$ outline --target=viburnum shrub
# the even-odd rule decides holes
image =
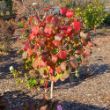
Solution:
[[[31,16],[28,20],[26,24],[24,26],[24,30],[23,35],[25,35],[27,39],[23,43],[24,46],[22,50],[22,57],[25,63],[25,67],[27,75],[27,79],[28,83],[31,87],[40,87],[44,86],[46,88],[48,85],[50,81],[51,83],[51,97],[52,99],[53,83],[58,81],[59,80],[63,81],[67,78],[69,77],[71,70],[72,70],[77,73],[78,67],[82,64],[84,59],[89,56],[91,52],[91,48],[93,45],[91,41],[90,34],[88,33],[85,34],[82,29],[84,23],[80,22],[80,19],[75,18],[75,14],[74,10],[63,7],[61,8],[60,9],[60,15],[48,15],[44,17],[40,18],[37,14],[35,16]]]

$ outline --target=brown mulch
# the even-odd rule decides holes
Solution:
[[[94,40],[94,41],[97,45],[98,46],[94,47],[92,56],[89,58],[89,62],[87,66],[89,70],[83,68],[82,66],[81,70],[81,75],[79,79],[75,78],[72,83],[71,86],[68,81],[61,83],[56,88],[55,86],[54,95],[54,99],[57,99],[61,101],[63,106],[64,110],[110,110],[110,55],[110,27],[106,27],[108,28],[98,29],[97,34],[98,32],[97,36]],[[16,41],[18,42],[13,43],[12,49],[13,51],[9,53],[6,53],[0,52],[0,96],[4,96],[2,101],[2,97],[0,97],[0,110],[31,110],[36,110],[35,106],[36,102],[39,102],[42,97],[42,94],[35,94],[34,91],[30,91],[27,89],[22,85],[16,85],[16,83],[12,76],[9,72],[9,67],[12,65],[16,68],[21,65],[21,56],[16,53],[17,48],[21,47],[21,41]],[[23,8],[22,4],[18,3],[15,5],[18,10],[19,16],[20,17],[24,16],[24,14],[26,10],[25,8],[26,7],[29,7],[32,2],[39,1],[41,0],[24,0],[24,3],[25,7],[24,7]],[[7,108],[7,109],[5,107],[6,104]],[[14,1],[18,1],[20,0],[16,0]]]

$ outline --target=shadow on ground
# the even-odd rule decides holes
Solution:
[[[15,52],[17,51],[12,51],[7,54],[9,55],[4,55],[0,56],[0,79],[5,79],[3,78],[7,79],[5,78],[11,78],[9,73],[11,73],[9,71],[9,67],[12,66],[15,68],[22,67],[22,62],[21,64],[20,60],[17,62],[18,59],[20,59],[22,57]],[[19,57],[20,57],[20,58],[19,58]]]
[[[109,110],[109,109],[101,107],[98,107],[94,105],[84,104],[76,102],[70,102],[64,101],[63,104],[64,110]]]
[[[41,102],[42,104],[42,99],[36,99],[27,95],[26,94],[28,93],[24,93],[20,91],[14,91],[10,92],[7,92],[2,95],[0,99],[0,110],[38,110],[38,107]],[[106,108],[100,107],[94,106],[96,105],[83,104],[76,102],[72,102],[64,101],[62,102],[61,103],[61,104],[63,108],[63,110],[109,110]]]
[[[81,77],[77,78],[73,75],[73,79],[72,81],[75,85],[79,84],[83,81],[88,78],[92,78],[97,76],[103,74],[110,72],[110,65],[106,64],[99,64],[95,63],[97,64],[92,64],[88,66],[82,66],[80,69],[80,76]],[[14,60],[17,58],[19,58],[17,54],[16,55],[16,51],[11,52],[9,55],[4,56],[0,56],[0,62],[3,61],[4,61],[7,63],[3,65],[1,63],[0,66],[0,79],[3,79],[12,78],[12,75],[9,74],[9,68],[10,66],[14,66],[14,68],[22,67],[22,63],[18,63]],[[66,83],[69,83],[69,79],[65,80],[64,82],[58,81],[58,83],[56,83],[56,86],[58,86],[62,85]]]
[[[19,64],[15,62],[14,63],[10,63],[2,66],[0,68],[0,79],[8,79],[12,78],[12,74],[10,74],[9,67],[12,66],[15,68],[22,67],[22,64]]]
[[[95,63],[97,64],[92,64],[88,66],[82,66],[80,70],[80,79],[82,79],[82,80],[87,78],[90,77],[94,77],[98,75],[104,74],[110,72],[110,65],[108,64],[99,64]]]
[[[106,64],[92,64],[88,66],[82,66],[80,69],[79,73],[79,77],[77,78],[73,73],[72,76],[71,75],[72,79],[70,82],[70,78],[67,79],[63,82],[59,81],[54,85],[56,85],[56,89],[60,89],[61,85],[63,88],[63,85],[67,84],[66,85],[66,87],[64,85],[64,90],[65,89],[69,87],[69,88],[75,86],[76,86],[81,83],[88,78],[90,78],[88,79],[96,77],[102,74],[105,74],[110,72],[110,65]]]

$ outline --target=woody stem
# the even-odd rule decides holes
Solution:
[[[53,91],[54,83],[55,82],[51,81],[51,86],[50,95],[50,99],[54,98],[53,97]]]

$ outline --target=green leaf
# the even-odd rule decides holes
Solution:
[[[56,48],[52,50],[52,52],[53,54],[57,54],[58,53],[58,49]]]
[[[77,58],[77,61],[80,62],[82,61],[81,56]]]
[[[27,80],[29,87],[33,87],[37,85],[37,83],[36,79],[30,78],[32,79],[29,79]]]
[[[64,60],[60,59],[57,61],[58,63],[59,66]]]
[[[57,79],[55,80],[59,80],[62,76],[62,73],[59,74],[58,72],[55,77]]]
[[[44,80],[42,79],[40,79],[40,85],[43,85],[44,84]]]
[[[18,26],[19,28],[23,28],[24,26],[25,25],[21,22],[18,22]]]
[[[68,70],[65,70],[63,74],[62,72],[59,77],[60,80],[63,81],[69,77],[69,75],[70,75]]]

